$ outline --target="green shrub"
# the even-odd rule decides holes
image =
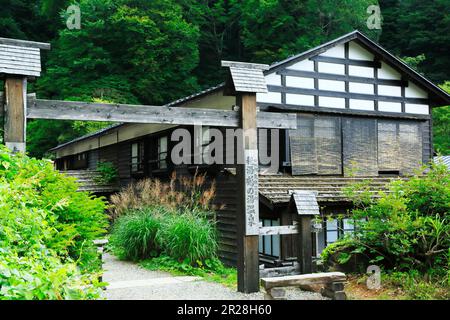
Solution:
[[[159,250],[159,247],[156,242],[156,235],[160,228],[160,218],[157,212],[159,208],[145,208],[147,209],[138,210],[131,212],[118,218],[115,223],[110,238],[110,244],[116,255],[123,259],[138,260],[156,256]]]
[[[54,170],[50,161],[33,159],[21,154],[12,155],[1,145],[0,148],[0,299],[58,299],[91,298],[98,294],[88,283],[96,281],[96,275],[88,273],[98,270],[99,262],[92,241],[104,234],[107,221],[104,213],[105,205],[102,199],[95,198],[87,193],[77,192],[78,187],[74,180]],[[80,270],[86,274],[81,274]]]
[[[344,264],[352,257],[357,256],[364,257],[368,263],[380,265],[387,271],[391,270],[400,271],[418,270],[422,274],[446,277],[449,269],[448,262],[448,252],[450,245],[450,223],[447,215],[450,210],[450,173],[444,164],[432,164],[425,174],[411,177],[407,180],[395,180],[389,184],[389,193],[380,193],[380,199],[374,200],[357,191],[361,190],[361,185],[348,191],[348,195],[352,197],[359,207],[351,212],[356,222],[356,232],[354,236],[340,241],[329,248],[325,249],[322,257],[326,260],[332,257],[338,257]]]
[[[212,221],[200,215],[196,215],[189,212],[182,212],[184,213],[166,216],[157,235],[158,242],[164,253],[173,258],[179,261],[185,261],[192,265],[200,265],[206,260],[215,258],[217,255],[218,245],[215,225]]]
[[[409,299],[420,300],[450,300],[450,295],[449,284],[444,281],[440,281],[431,278],[425,279],[421,273],[416,270],[411,270],[407,272],[392,272],[382,275],[382,283],[399,287],[402,289]]]
[[[109,184],[113,183],[117,180],[118,176],[118,172],[113,163],[109,162],[99,162],[98,161],[96,170],[100,174],[94,178],[94,182],[98,184]]]

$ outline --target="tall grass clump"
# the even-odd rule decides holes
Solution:
[[[112,197],[111,219],[114,223],[111,236],[111,247],[118,256],[124,259],[137,260],[160,256],[165,256],[191,266],[201,266],[207,261],[217,259],[218,244],[213,201],[215,194],[215,183],[206,184],[205,176],[196,174],[191,177],[177,177],[174,173],[169,181],[165,182],[155,179],[146,179],[130,185],[121,192]]]
[[[115,250],[115,254],[119,256],[120,258],[128,260],[136,260],[148,258],[157,255],[159,251],[159,247],[156,241],[156,236],[161,224],[161,218],[156,211],[159,209],[156,208],[146,208],[137,210],[131,214],[122,216],[118,218],[115,224],[109,241]]]
[[[164,221],[161,228],[158,233],[157,239],[164,253],[169,256],[179,261],[183,261],[192,265],[201,265],[205,260],[216,258],[218,247],[216,229],[213,222],[205,217],[185,212],[181,214],[168,216]]]

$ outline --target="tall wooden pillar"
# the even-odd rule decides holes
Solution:
[[[244,164],[238,164],[237,169],[237,175],[239,183],[239,194],[237,223],[238,229],[238,266],[238,291],[246,293],[259,292],[259,214],[258,171],[258,155],[257,140],[256,117],[256,93],[242,93],[237,95],[237,102],[241,111],[241,129],[243,130]]]
[[[298,215],[298,228],[297,257],[301,274],[307,274],[312,273],[313,269],[312,254],[312,230],[311,226],[312,220],[312,216],[306,215]]]
[[[0,38],[0,76],[5,79],[3,103],[0,108],[4,108],[4,143],[12,152],[25,152],[26,135],[27,95],[27,79],[32,78],[39,77],[41,70],[41,60],[40,49],[49,50],[51,45],[44,43],[5,38]]]
[[[237,231],[237,242],[238,292],[251,293],[259,291],[259,234],[260,230],[259,215],[259,202],[258,179],[259,164],[258,157],[257,124],[257,108],[256,93],[268,93],[263,70],[269,69],[267,65],[228,61],[222,61],[222,67],[229,67],[229,73],[224,94],[234,95],[241,112],[240,127],[243,132],[243,150],[238,150],[237,176],[238,182]]]
[[[5,78],[4,95],[4,111],[5,109],[4,118],[4,141],[7,148],[14,152],[25,152],[26,132],[26,106],[27,98],[26,100],[27,88],[27,78],[18,76],[8,76]]]

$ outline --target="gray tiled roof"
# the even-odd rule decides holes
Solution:
[[[233,82],[236,92],[245,92],[266,93],[268,92],[266,83],[265,78],[262,71],[257,69],[237,68],[231,67],[230,70],[232,77]]]
[[[295,206],[298,215],[320,215],[320,209],[316,197],[316,193],[312,191],[294,190],[291,197],[291,203]]]
[[[50,45],[42,43],[4,38],[0,38],[0,74],[4,73],[5,74],[29,76],[40,76],[41,70],[41,64],[40,49],[49,49]]]
[[[237,62],[231,61],[222,61],[222,67],[229,67],[234,89],[237,92],[267,93],[268,92],[266,83],[263,71],[269,69],[268,65],[248,63]]]
[[[292,190],[298,190],[315,192],[318,203],[341,202],[348,202],[350,201],[345,192],[346,188],[355,183],[369,182],[367,188],[373,195],[374,199],[380,196],[377,194],[381,191],[387,191],[387,184],[393,179],[398,179],[398,177],[353,177],[331,176],[312,176],[308,177],[302,176],[280,175],[259,175],[259,192],[261,196],[273,205],[290,203]]]

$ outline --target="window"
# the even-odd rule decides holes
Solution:
[[[270,236],[259,236],[259,253],[269,256],[279,258],[280,256],[280,235],[274,235]],[[260,222],[265,226],[280,226],[280,219],[273,220],[269,219],[261,219]]]
[[[141,173],[143,172],[144,152],[144,143],[142,142],[135,142],[137,143],[132,143],[131,148],[131,172],[134,173]]]
[[[158,163],[158,169],[167,169],[167,165],[168,145],[168,141],[167,136],[163,136],[159,138],[158,139],[158,160],[157,165]]]
[[[325,220],[323,224],[324,226],[323,230],[317,232],[315,238],[316,256],[319,256],[325,247],[335,242],[339,239],[343,238],[345,235],[355,233],[355,227],[353,219],[349,218],[334,218],[330,217]]]
[[[197,130],[194,130],[194,151],[192,155],[192,163],[197,164],[204,164],[209,152],[209,146],[211,142],[210,127],[206,126],[202,126],[201,131]]]

